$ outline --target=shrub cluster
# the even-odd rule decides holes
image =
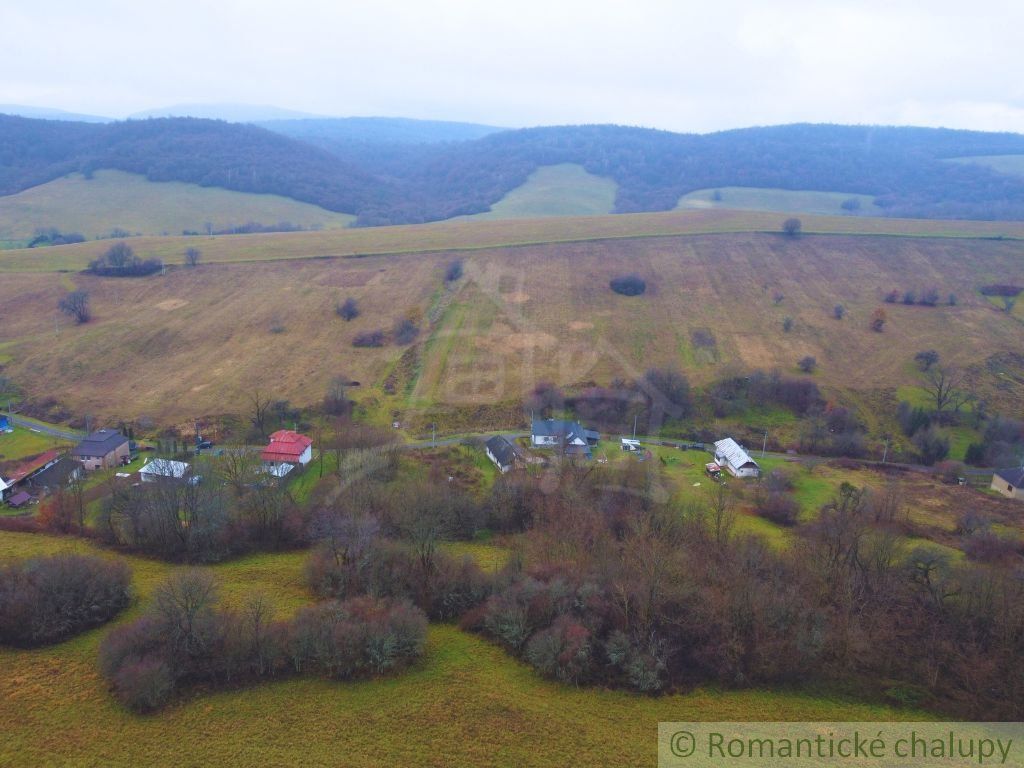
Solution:
[[[713,383],[708,389],[708,397],[716,416],[721,417],[743,413],[752,406],[759,407],[775,405],[783,407],[798,415],[804,415],[816,407],[821,407],[824,401],[816,384],[806,379],[796,379],[784,377],[777,371],[766,372],[757,370],[746,376],[732,376]]]
[[[131,277],[144,276],[156,273],[162,269],[162,262],[154,259],[143,260],[137,257],[131,247],[124,243],[115,243],[101,257],[90,262],[88,271],[99,276],[122,277]]]
[[[61,554],[55,556],[30,559],[4,566],[0,570],[0,642],[23,647],[30,647],[59,642],[81,632],[107,622],[128,606],[131,600],[130,571],[123,562],[74,554]]]
[[[219,608],[216,585],[206,573],[190,571],[172,578],[157,590],[154,606],[146,615],[111,632],[100,647],[100,669],[120,701],[136,712],[154,711],[167,703],[176,691],[187,685],[233,685],[293,674],[316,674],[340,680],[382,674],[403,669],[422,654],[427,624],[423,613],[409,604],[364,597],[342,602],[330,601],[304,608],[290,621],[276,621],[269,606],[260,599],[252,600],[240,611]]]
[[[646,283],[644,279],[635,274],[631,274],[614,278],[609,283],[610,289],[619,294],[627,296],[633,296],[642,295],[646,290]]]
[[[884,299],[886,303],[894,304],[899,303],[910,306],[914,305],[934,307],[940,303],[940,294],[937,288],[932,287],[918,292],[911,290],[906,290],[902,291],[894,289],[887,293]],[[955,295],[950,294],[948,303],[952,305],[956,303]]]
[[[307,582],[314,593],[322,597],[346,600],[363,594],[406,600],[421,608],[432,620],[445,621],[456,619],[488,597],[494,589],[495,577],[486,575],[469,557],[460,561],[436,552],[425,565],[417,553],[406,545],[385,541],[375,541],[366,551],[353,552],[347,548],[343,550],[329,542],[322,544],[310,555],[306,570]]]
[[[359,332],[353,339],[352,343],[354,347],[367,348],[374,348],[383,347],[386,342],[386,333],[381,329]]]

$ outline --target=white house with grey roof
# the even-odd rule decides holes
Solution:
[[[990,487],[1006,497],[1017,500],[1024,500],[1024,468],[1019,468],[1003,469],[999,470],[994,473],[992,482]]]
[[[531,444],[536,447],[560,448],[565,455],[581,455],[589,458],[591,454],[590,447],[598,443],[600,436],[598,432],[585,428],[575,421],[552,419],[534,419],[532,423],[531,436]]]
[[[507,437],[496,435],[488,439],[485,443],[485,450],[486,454],[499,470],[503,474],[513,469],[520,458],[517,448]]]
[[[174,480],[183,481],[187,477],[191,480],[189,463],[162,458],[157,458],[146,463],[139,471],[139,475],[142,482],[150,482]]]
[[[714,453],[716,463],[734,476],[742,478],[759,477],[760,469],[758,464],[754,461],[743,447],[730,437],[714,442],[715,449]]]

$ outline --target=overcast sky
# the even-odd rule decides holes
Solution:
[[[607,122],[691,131],[802,121],[925,125],[1024,132],[1023,2],[1019,0],[897,0],[877,1],[741,0],[600,2],[593,0],[382,0],[378,2],[223,0],[5,0],[0,5],[0,101],[121,117],[137,111],[179,103],[224,102],[264,104],[328,115],[379,115],[472,121],[507,126]]]

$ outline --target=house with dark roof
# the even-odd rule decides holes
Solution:
[[[81,464],[68,456],[61,456],[57,462],[34,475],[28,481],[30,486],[37,491],[53,492],[66,485],[80,476],[83,470]]]
[[[1024,500],[1024,468],[1015,468],[998,470],[994,473],[992,482],[990,487],[1008,498],[1019,500]]]
[[[552,419],[534,419],[532,423],[531,438],[532,444],[538,447],[564,445],[594,446],[598,443],[600,436],[598,432],[584,428],[576,421]]]
[[[503,436],[497,435],[488,439],[485,443],[485,451],[487,455],[503,475],[522,461],[518,448],[509,439]]]
[[[291,430],[279,430],[270,435],[270,443],[261,453],[261,458],[265,465],[274,466],[284,463],[304,466],[312,460],[312,439]]]
[[[72,457],[78,460],[86,470],[92,470],[122,466],[130,461],[130,447],[128,438],[116,430],[108,429],[100,429],[90,434],[79,443],[71,452]]]

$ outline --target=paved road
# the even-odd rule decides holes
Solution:
[[[78,442],[84,437],[84,433],[67,428],[48,425],[24,419],[15,414],[8,414],[9,422],[16,426],[20,426],[27,429],[73,442]]]
[[[402,450],[418,450],[469,443],[478,440],[482,440],[497,435],[513,439],[524,437],[529,437],[529,433],[515,432],[487,432],[485,433],[474,433],[434,440],[422,440],[399,444],[398,448]]]

